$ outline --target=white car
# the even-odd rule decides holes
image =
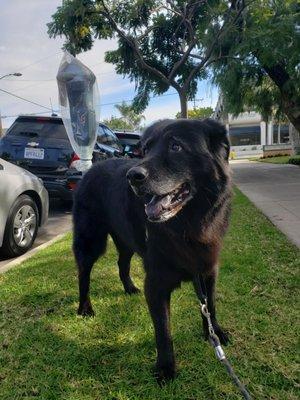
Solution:
[[[48,193],[40,179],[34,175],[27,171],[0,158],[0,254],[7,257],[13,257],[18,256],[26,252],[32,245],[37,235],[38,227],[42,225],[47,221],[49,205]]]

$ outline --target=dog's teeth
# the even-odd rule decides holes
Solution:
[[[144,205],[145,207],[145,211],[149,219],[154,221],[158,219],[162,213],[163,216],[165,213],[170,212],[183,202],[190,193],[190,188],[184,184],[172,192],[163,196],[164,195],[152,195],[151,199],[149,199],[150,195],[148,196],[147,200]]]
[[[164,208],[168,207],[171,201],[171,195],[166,195],[168,196],[163,197],[161,201],[161,203]]]

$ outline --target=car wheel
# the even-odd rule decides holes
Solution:
[[[39,215],[37,206],[33,199],[27,195],[21,195],[16,200],[10,210],[6,224],[3,242],[1,250],[2,254],[9,257],[15,257],[23,254],[30,249],[37,235],[39,219]]]

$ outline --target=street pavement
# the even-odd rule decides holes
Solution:
[[[233,171],[233,180],[236,185],[271,221],[276,226],[297,246],[300,248],[300,167],[286,164],[275,164],[249,161],[247,160],[237,160],[230,163]]]
[[[52,239],[56,236],[68,232],[72,227],[71,207],[64,205],[58,200],[51,200],[49,210],[49,218],[47,223],[43,227],[39,228],[37,237],[32,248],[35,248],[40,245]],[[4,259],[0,257],[0,269],[10,262],[17,258]]]

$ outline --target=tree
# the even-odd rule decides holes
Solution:
[[[113,130],[127,131],[131,131],[132,130],[132,126],[128,124],[120,117],[117,117],[113,116],[109,119],[104,119],[103,121],[105,125],[106,125]]]
[[[110,120],[105,120],[104,123],[108,125],[112,129],[129,130],[133,130],[133,131],[141,129],[141,123],[143,119],[145,119],[144,115],[136,113],[132,105],[127,104],[124,100],[121,104],[114,105],[121,115],[121,117],[112,116]]]
[[[134,108],[139,111],[143,111],[149,103],[150,94],[159,95],[165,93],[171,86],[176,90],[180,98],[181,114],[183,118],[187,117],[187,100],[192,98],[196,95],[198,81],[208,77],[208,67],[220,57],[217,50],[224,39],[236,25],[242,13],[244,6],[237,8],[234,1],[230,2],[223,0],[116,0],[65,0],[52,17],[52,22],[48,24],[49,37],[66,36],[66,42],[65,47],[74,55],[82,51],[86,51],[92,47],[94,39],[116,38],[118,42],[117,50],[106,52],[106,61],[115,64],[117,73],[127,75],[136,85],[137,93],[133,102]],[[212,36],[213,40],[209,41]]]
[[[210,107],[198,107],[200,108],[195,108],[188,110],[188,118],[191,119],[200,119],[207,118],[211,117],[213,113],[213,109]],[[176,116],[176,118],[181,118],[181,113],[177,113]]]
[[[284,113],[298,133],[294,135],[293,140],[296,151],[300,151],[300,141],[299,137],[300,127],[300,8],[298,0],[273,1],[265,0],[254,0],[243,14],[242,23],[237,27],[234,37],[227,37],[227,42],[223,42],[221,52],[226,56],[218,61],[214,66],[214,79],[221,89],[227,111],[237,114],[245,109],[255,109],[263,114],[265,119],[275,115],[276,118],[281,118]]]
[[[144,118],[145,119],[144,115],[137,113],[132,105],[129,105],[124,101],[120,104],[115,105],[115,108],[119,111],[121,115],[121,119],[123,119],[127,125],[131,126],[131,129],[136,130],[140,129],[141,127],[141,122]]]

